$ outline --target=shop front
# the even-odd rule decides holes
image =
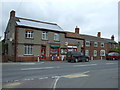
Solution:
[[[50,45],[50,59],[53,60],[60,60],[60,45]]]

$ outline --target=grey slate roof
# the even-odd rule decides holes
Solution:
[[[50,23],[41,21],[39,21],[28,19],[16,17],[18,20],[16,21],[17,25],[23,26],[34,27],[32,28],[46,29],[56,31],[63,31],[63,29],[61,27],[54,23]]]
[[[89,35],[80,34],[81,38],[86,39],[84,40],[89,41],[99,42],[110,43],[118,43],[113,40],[104,38],[102,38],[98,37]]]

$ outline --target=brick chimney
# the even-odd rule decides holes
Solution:
[[[111,38],[111,40],[114,40],[114,35],[112,35]]]
[[[10,13],[10,18],[13,17],[15,17],[15,11],[13,9]]]
[[[78,26],[76,26],[75,31],[76,34],[79,34],[79,30]]]
[[[101,32],[98,32],[97,37],[101,37]]]

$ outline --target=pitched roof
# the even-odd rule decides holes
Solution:
[[[15,17],[19,20],[16,20],[17,25],[30,27],[42,29],[45,29],[55,31],[63,31],[63,29],[61,27],[54,23],[52,23],[40,21],[29,19],[17,17]]]
[[[89,35],[80,34],[81,38],[85,39],[87,42],[87,40],[90,41],[100,42],[109,43],[117,43],[115,41],[110,39],[98,37]]]

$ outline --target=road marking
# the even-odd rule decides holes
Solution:
[[[55,90],[58,80],[62,77],[58,76],[55,81],[54,85],[53,86],[53,90]]]
[[[108,64],[118,64],[116,63],[105,63]]]
[[[49,77],[44,77],[42,78],[38,78],[41,79],[47,79]]]
[[[98,64],[86,64],[84,65],[74,65],[74,67],[78,67],[85,66],[94,66]]]
[[[34,70],[45,69],[51,69],[56,67],[43,67],[41,68],[24,68],[20,70]]]
[[[3,86],[3,87],[7,88],[11,88],[17,86],[21,84],[20,82],[15,82],[13,83],[9,83]]]

